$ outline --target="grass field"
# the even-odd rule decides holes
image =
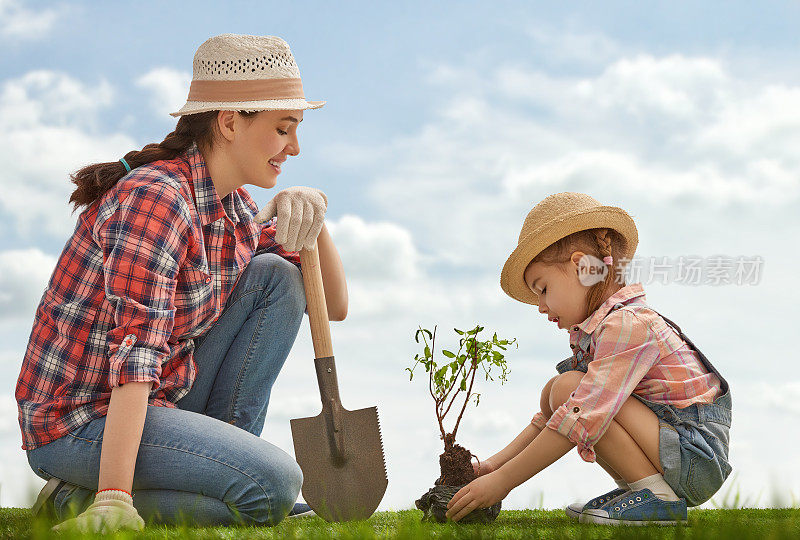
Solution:
[[[470,525],[421,523],[422,512],[415,510],[377,513],[368,520],[362,522],[330,524],[317,517],[305,517],[286,520],[274,528],[232,527],[215,527],[199,528],[150,526],[140,533],[118,533],[105,538],[178,539],[230,539],[234,538],[273,539],[322,539],[331,538],[354,539],[393,538],[407,539],[426,538],[449,539],[517,538],[566,539],[648,538],[671,539],[800,539],[800,509],[722,509],[718,510],[690,510],[688,526],[664,528],[656,527],[613,527],[579,524],[568,519],[562,510],[549,510],[503,511],[492,525]],[[48,523],[34,521],[28,509],[0,508],[0,538],[47,538],[51,536]]]

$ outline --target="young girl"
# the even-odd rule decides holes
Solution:
[[[49,480],[32,510],[61,520],[74,511],[81,514],[65,524],[86,531],[143,528],[143,517],[174,524],[182,515],[198,525],[231,523],[276,524],[291,511],[301,488],[302,474],[296,462],[284,451],[260,438],[272,386],[296,337],[306,305],[297,249],[318,247],[329,318],[342,321],[347,311],[347,290],[340,258],[323,222],[328,200],[320,190],[296,186],[279,192],[260,213],[243,184],[274,188],[286,158],[299,154],[297,131],[304,110],[325,104],[305,100],[297,66],[287,44],[279,38],[225,34],[205,41],[195,53],[192,85],[175,130],[161,142],[130,152],[118,161],[87,166],[72,176],[77,187],[70,201],[86,207],[64,249],[39,305],[16,390],[24,448],[33,471]],[[260,223],[277,214],[277,227]]]
[[[559,193],[546,198],[532,209],[525,220],[517,247],[502,268],[501,286],[513,299],[539,306],[539,312],[568,333],[572,356],[556,365],[559,374],[543,386],[540,408],[529,425],[504,449],[474,467],[479,477],[456,493],[448,505],[447,517],[457,521],[474,509],[490,506],[577,446],[581,459],[599,464],[613,478],[618,487],[585,503],[569,505],[566,514],[583,522],[607,524],[673,524],[687,521],[687,506],[697,506],[710,498],[720,487],[732,469],[728,462],[728,434],[731,421],[731,399],[727,382],[677,326],[647,305],[641,284],[624,285],[622,261],[632,259],[639,238],[632,218],[620,208],[605,206],[581,193]]]

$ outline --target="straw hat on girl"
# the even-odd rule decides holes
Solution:
[[[258,111],[269,110],[300,110],[321,108],[326,101],[307,101],[304,95],[299,70],[287,43],[279,37],[224,34],[207,39],[196,51],[193,62],[193,76],[186,104],[178,111],[170,114],[175,117],[214,110]]]
[[[528,265],[541,251],[562,238],[583,230],[598,228],[611,228],[622,236],[625,244],[623,252],[626,259],[632,259],[638,244],[638,233],[634,222],[630,215],[621,208],[601,205],[598,201],[586,194],[570,192],[565,192],[549,196],[539,203],[528,213],[519,236],[518,245],[506,261],[501,274],[501,287],[510,297],[525,303],[538,305],[538,296],[529,288],[524,279],[524,273]]]

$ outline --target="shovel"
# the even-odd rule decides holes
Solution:
[[[329,521],[363,520],[372,515],[382,499],[388,483],[378,417],[377,408],[373,407],[350,411],[343,408],[340,399],[328,317],[316,244],[312,250],[301,249],[300,258],[315,357],[315,367],[322,403],[322,412],[317,416],[290,420],[296,459],[303,473],[302,494],[308,505],[320,516]]]

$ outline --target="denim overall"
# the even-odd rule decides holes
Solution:
[[[698,355],[706,369],[717,376],[721,383],[721,394],[710,404],[693,404],[683,409],[667,404],[653,402],[632,393],[658,416],[660,428],[659,450],[664,479],[678,496],[685,499],[690,507],[700,505],[717,492],[728,476],[732,469],[728,461],[729,433],[732,403],[728,383],[704,355],[674,322],[657,312]],[[587,372],[590,359],[588,355],[591,334],[584,334],[574,355],[559,363],[556,368],[560,374],[572,370]],[[609,313],[624,306],[629,304],[618,303],[613,306]]]

